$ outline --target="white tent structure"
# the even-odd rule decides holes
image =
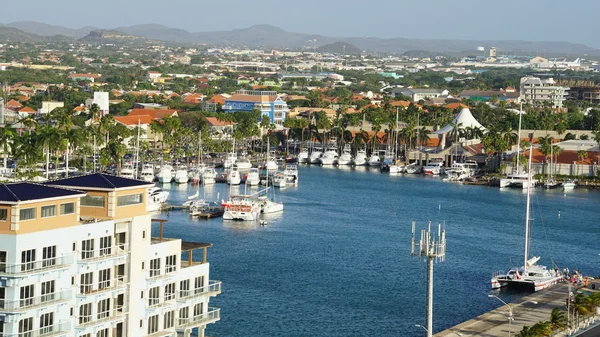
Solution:
[[[473,116],[468,108],[463,108],[453,121],[453,123],[449,124],[442,128],[434,132],[433,134],[444,135],[450,132],[454,129],[454,125],[458,125],[457,129],[464,129],[468,127],[473,127],[481,129],[484,132],[488,130],[480,124]]]

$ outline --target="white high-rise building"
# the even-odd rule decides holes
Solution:
[[[520,100],[525,101],[535,106],[545,105],[545,103],[549,104],[554,108],[561,108],[568,95],[569,87],[559,86],[556,83],[553,78],[541,79],[537,77],[522,77],[520,81]]]
[[[209,281],[209,265],[206,260],[206,251],[210,244],[187,242],[162,237],[162,225],[158,238],[151,235],[151,217],[146,210],[147,187],[153,186],[141,181],[100,174],[94,174],[49,182],[44,185],[29,183],[2,184],[0,190],[0,336],[31,337],[38,336],[109,337],[132,336],[190,336],[193,329],[197,329],[199,336],[203,336],[206,325],[220,320],[219,309],[210,307],[209,300],[221,292],[221,282]],[[202,254],[192,254],[199,249]]]

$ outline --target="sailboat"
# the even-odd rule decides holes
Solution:
[[[560,183],[554,180],[553,173],[553,146],[551,141],[550,148],[550,164],[549,169],[550,171],[548,179],[544,182],[544,185],[543,185],[545,189],[554,189],[560,187]]]
[[[536,264],[541,258],[538,256],[529,257],[530,221],[531,187],[532,188],[531,178],[532,174],[532,157],[533,147],[530,147],[527,191],[525,233],[524,266],[520,267],[515,267],[509,270],[508,273],[494,273],[491,280],[491,285],[492,289],[497,289],[503,287],[513,287],[524,288],[535,291],[539,291],[561,282],[563,278],[559,271],[552,270],[548,270],[546,266]]]
[[[389,173],[393,175],[393,174],[397,174],[402,173],[406,171],[406,167],[400,163],[399,159],[398,158],[398,111],[397,109],[396,118],[396,122],[394,130],[393,139],[393,149],[394,151],[393,160],[389,166]]]

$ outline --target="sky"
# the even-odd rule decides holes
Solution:
[[[156,23],[192,31],[214,31],[244,28],[257,24],[270,24],[292,32],[311,33],[337,37],[352,36],[389,38],[394,37],[434,39],[558,41],[580,42],[600,49],[600,37],[594,24],[600,8],[600,0],[506,0],[502,1],[472,0],[306,0],[299,1],[273,0],[105,0],[96,2],[76,0],[27,0],[27,11],[19,1],[5,1],[0,8],[0,13],[10,13],[10,17],[0,15],[0,22],[35,21],[75,28],[91,25],[104,29],[148,23]]]

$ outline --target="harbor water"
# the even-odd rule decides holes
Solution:
[[[431,220],[433,225],[442,224],[447,232],[447,260],[434,266],[434,331],[440,331],[499,306],[500,302],[489,298],[491,273],[523,264],[524,228],[526,194],[521,190],[447,183],[438,178],[413,175],[390,176],[369,168],[299,166],[300,185],[276,191],[276,199],[284,203],[284,213],[267,218],[268,224],[224,221],[220,218],[207,220],[192,219],[182,210],[154,216],[169,220],[165,226],[165,236],[214,243],[208,254],[211,279],[223,281],[223,293],[211,300],[211,305],[221,308],[221,321],[208,326],[206,333],[211,336],[422,336],[424,331],[414,324],[425,324],[426,290],[426,263],[410,256],[411,220],[424,227]],[[598,212],[600,193],[583,189],[569,191],[536,189],[532,196],[531,254],[542,257],[540,264],[578,269],[589,275],[598,275]],[[196,186],[171,184],[161,186],[171,191],[170,204],[180,204],[197,190]],[[226,184],[216,184],[199,190],[207,199],[226,198],[230,191]],[[508,301],[522,295],[502,291],[497,295]],[[243,187],[233,187],[233,193],[245,192]]]

